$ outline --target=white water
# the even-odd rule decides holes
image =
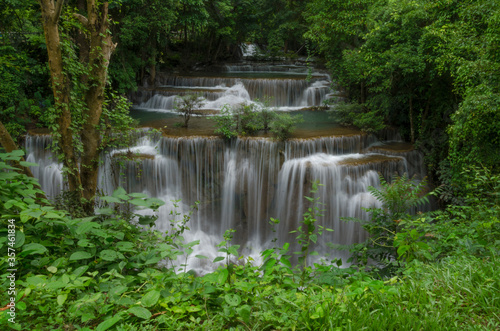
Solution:
[[[311,183],[316,180],[325,185],[319,188],[318,195],[325,204],[325,216],[319,218],[320,224],[335,230],[324,234],[324,242],[318,246],[319,251],[343,258],[347,256],[327,249],[324,243],[348,244],[362,240],[367,237],[357,224],[341,222],[340,217],[366,217],[360,209],[377,203],[366,190],[369,185],[378,186],[378,171],[387,177],[396,172],[401,174],[406,170],[406,160],[401,156],[390,158],[371,153],[361,154],[374,140],[369,136],[327,137],[305,140],[291,140],[285,143],[281,143],[266,139],[237,139],[228,145],[218,138],[173,138],[144,136],[133,146],[126,150],[111,151],[101,167],[100,188],[109,193],[120,185],[130,192],[144,192],[167,202],[159,211],[159,219],[156,225],[158,230],[165,231],[169,228],[170,213],[175,208],[172,200],[183,199],[178,204],[177,212],[186,213],[195,200],[201,201],[198,211],[194,213],[189,224],[191,231],[185,234],[186,240],[201,240],[198,253],[214,258],[217,254],[216,244],[222,240],[222,235],[227,228],[236,229],[234,242],[242,245],[244,252],[258,261],[258,252],[270,245],[274,236],[268,220],[272,217],[282,220],[277,228],[280,244],[294,241],[294,236],[287,233],[297,228],[307,207],[302,197],[310,195]],[[29,160],[44,165],[32,170],[41,180],[42,188],[53,197],[60,191],[62,184],[60,167],[43,148],[49,144],[50,136],[29,136],[26,145]],[[212,264],[193,259],[189,263],[189,267],[201,272],[210,268]],[[118,156],[125,154],[150,155],[136,160],[118,162]]]
[[[330,88],[331,83],[328,74],[314,72],[308,81],[307,76],[309,67],[293,65],[273,65],[235,64],[222,67],[228,72],[216,73],[201,73],[197,76],[189,76],[162,74],[158,74],[156,84],[157,88],[149,87],[144,82],[145,89],[141,89],[131,96],[138,108],[152,111],[173,112],[176,98],[189,93],[199,93],[206,101],[202,109],[220,110],[224,106],[235,108],[243,104],[257,103],[260,107],[263,102],[267,102],[269,106],[274,107],[278,110],[287,111],[313,107],[322,105],[332,92]],[[221,77],[213,77],[217,74]]]

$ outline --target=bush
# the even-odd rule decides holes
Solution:
[[[272,133],[275,138],[281,141],[287,140],[291,135],[295,129],[295,126],[299,123],[303,122],[302,116],[293,116],[289,114],[285,113],[276,113],[276,116],[270,124],[270,129]]]
[[[199,109],[203,105],[204,99],[200,96],[196,94],[188,94],[180,98],[176,102],[175,108],[177,112],[182,113],[184,120],[183,127],[188,127],[188,123],[195,110]]]
[[[382,208],[364,208],[370,215],[370,220],[366,221],[354,218],[345,218],[344,220],[357,222],[361,223],[363,228],[370,234],[370,238],[363,243],[355,244],[351,250],[352,255],[351,259],[356,262],[365,265],[371,260],[386,266],[391,266],[398,255],[402,255],[411,248],[416,250],[416,246],[410,246],[425,234],[414,230],[414,217],[410,215],[413,209],[425,203],[428,203],[428,194],[422,195],[426,185],[425,181],[418,183],[404,175],[400,177],[394,176],[391,183],[386,182],[382,176],[380,176],[381,190],[370,186],[368,189],[375,198],[382,203]],[[404,231],[404,235],[399,233]],[[412,254],[411,250],[408,255]]]
[[[243,105],[236,111],[234,115],[238,124],[237,125],[237,131],[243,136],[247,135],[251,135],[263,129],[264,125],[260,113],[255,110],[255,106],[254,103],[249,105]]]
[[[211,118],[216,122],[216,126],[215,133],[221,135],[224,139],[229,140],[235,137],[237,137],[238,133],[238,123],[236,119],[233,115],[228,107],[224,106],[221,110],[221,114],[217,116]]]
[[[372,133],[377,132],[385,128],[384,120],[383,116],[376,112],[371,111],[367,111],[363,105],[356,103],[337,103],[334,107],[330,113],[332,118],[339,122],[339,124],[346,125],[348,126],[353,125],[357,127],[363,131]]]

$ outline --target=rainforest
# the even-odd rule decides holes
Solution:
[[[5,0],[0,3],[0,315],[1,330],[498,330],[500,324],[500,3],[495,0],[254,0]]]

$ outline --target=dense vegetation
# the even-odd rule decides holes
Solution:
[[[403,178],[372,192],[384,203],[384,208],[371,210],[375,217],[364,227],[374,235],[368,242],[351,248],[354,255],[377,259],[378,267],[368,264],[365,257],[349,268],[339,269],[337,259],[311,265],[305,264],[313,243],[320,239],[323,228],[315,223],[321,209],[313,192],[309,199],[313,204],[296,233],[300,251],[289,252],[289,243],[262,252],[263,264],[255,265],[250,257],[240,256],[237,245],[230,244],[234,230],[228,229],[218,247],[221,255],[213,261],[218,266],[214,272],[203,275],[186,272],[185,265],[188,258],[206,258],[190,256],[199,241],[185,242],[182,235],[189,226],[189,215],[171,220],[172,227],[166,234],[149,229],[155,216],[134,218],[129,207],[157,209],[163,202],[140,194],[127,194],[122,188],[101,199],[104,204],[95,217],[74,218],[64,211],[55,209],[48,201],[36,197],[41,192],[36,181],[17,172],[5,162],[19,160],[22,153],[0,154],[1,213],[3,224],[1,239],[2,251],[16,252],[16,324],[9,323],[9,306],[2,308],[0,324],[20,330],[73,329],[89,330],[208,329],[240,329],[249,330],[300,329],[310,330],[378,328],[387,329],[495,329],[500,327],[500,281],[499,276],[500,229],[498,196],[488,192],[500,190],[500,178],[480,171],[464,175],[471,183],[467,206],[453,206],[443,211],[425,215],[410,216],[407,209],[422,199],[417,196],[421,187]],[[2,285],[6,290],[10,285],[7,254],[2,259]],[[296,253],[300,264],[292,265],[290,257]],[[16,228],[16,236],[8,236],[8,230]],[[4,291],[1,302],[8,302],[9,296]],[[401,199],[399,192],[407,192],[408,199]]]
[[[93,211],[95,188],[82,182],[77,189],[87,192],[87,209],[74,211],[75,201],[63,203],[61,209],[46,200],[36,181],[18,170],[29,164],[22,161],[20,151],[0,154],[1,284],[4,289],[12,288],[9,254],[15,252],[16,324],[9,322],[11,308],[7,304],[12,296],[7,290],[1,293],[0,325],[20,330],[62,330],[235,329],[258,330],[293,329],[500,329],[499,229],[500,149],[500,4],[495,0],[313,1],[273,0],[123,0],[104,3],[87,0],[10,0],[0,3],[0,121],[19,144],[28,128],[48,127],[59,137],[65,124],[74,158],[62,150],[68,176],[75,175],[76,155],[89,158],[87,172],[98,159],[86,152],[86,125],[94,129],[98,142],[93,154],[126,140],[112,138],[116,131],[126,131],[131,125],[124,95],[147,79],[153,82],[158,71],[182,70],[241,57],[241,43],[258,43],[266,58],[294,59],[303,55],[324,63],[349,102],[336,106],[333,114],[339,121],[374,133],[393,125],[424,153],[432,185],[445,184],[437,191],[444,207],[436,213],[409,215],[412,206],[422,201],[421,187],[402,177],[371,191],[384,205],[370,210],[372,220],[362,226],[373,235],[369,241],[350,247],[355,264],[342,270],[337,259],[307,266],[306,260],[324,228],[314,223],[322,207],[311,207],[297,233],[298,252],[290,252],[288,244],[261,252],[263,262],[260,266],[238,252],[239,246],[231,244],[232,230],[228,229],[218,248],[221,256],[213,262],[215,271],[201,276],[185,270],[185,260],[190,257],[194,243],[182,240],[191,215],[173,218],[171,231],[162,234],[149,228],[156,218],[135,215],[134,208],[156,209],[164,202],[118,189],[112,196],[100,198],[100,209]],[[245,106],[235,114],[223,113],[217,120],[219,133],[227,138],[268,129],[279,139],[285,139],[296,120],[286,114],[278,119],[270,112],[255,113]],[[52,46],[47,43],[47,12],[40,11],[40,4],[58,4],[52,32],[58,32],[61,59],[60,84],[47,64]],[[91,123],[92,93],[100,95],[99,116]],[[185,126],[195,105],[186,100],[177,108],[185,114]],[[108,45],[109,64],[98,52]],[[92,17],[100,22],[92,26],[87,23]],[[313,191],[309,201],[317,201]]]

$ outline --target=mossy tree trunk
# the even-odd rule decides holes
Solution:
[[[94,200],[97,186],[99,154],[102,149],[101,136],[99,125],[105,99],[105,88],[110,57],[116,46],[112,41],[109,29],[108,8],[108,2],[101,4],[93,0],[86,0],[86,16],[76,13],[72,14],[81,22],[87,39],[80,37],[80,61],[84,61],[87,71],[84,77],[77,77],[73,79],[81,79],[86,86],[83,98],[85,104],[82,110],[83,125],[80,134],[82,150],[78,156],[79,164],[77,162],[77,154],[74,142],[74,133],[71,129],[72,117],[69,107],[71,95],[71,84],[62,58],[61,41],[58,23],[62,10],[64,0],[39,0],[41,7],[45,37],[47,45],[48,58],[55,104],[57,111],[57,126],[54,133],[61,153],[63,157],[63,163],[66,171],[70,191],[76,192],[78,197],[83,199],[85,208],[89,212],[93,212]]]

